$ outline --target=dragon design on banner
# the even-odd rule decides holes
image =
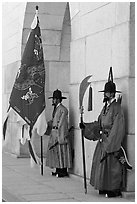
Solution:
[[[27,67],[26,64],[23,64],[20,68],[18,72],[14,86],[14,88],[18,89],[19,90],[25,90],[34,85],[39,87],[42,88],[44,87],[45,83],[45,72],[44,63],[41,64],[37,66],[33,65],[35,66]]]

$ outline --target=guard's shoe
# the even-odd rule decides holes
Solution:
[[[52,176],[56,176],[58,174],[56,172],[52,172],[51,174]]]
[[[122,195],[120,191],[115,191],[117,192],[113,191],[115,192],[111,191],[108,191],[106,195],[107,198],[120,197],[122,197]]]
[[[64,177],[61,173],[57,173],[56,176],[58,178]]]
[[[64,173],[57,173],[56,176],[58,178],[65,177],[69,177],[69,174],[68,173],[62,174]]]

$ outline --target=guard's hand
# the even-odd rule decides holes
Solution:
[[[85,127],[84,123],[79,123],[80,130],[81,129],[85,129]]]

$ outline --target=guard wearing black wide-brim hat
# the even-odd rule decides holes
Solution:
[[[117,93],[121,93],[121,91],[117,91],[116,88],[116,86],[114,82],[113,83],[113,78],[112,67],[110,67],[109,75],[108,80],[108,81],[105,85],[104,90],[98,92],[111,93],[115,93],[113,94]],[[129,163],[124,149],[125,148],[121,147],[119,153],[117,157],[122,164],[129,170],[133,169],[132,168],[132,167]],[[118,104],[120,101],[120,105],[121,103],[122,97],[119,97],[118,100]],[[106,159],[104,158],[106,157],[102,158],[102,160]],[[106,109],[106,107],[103,108]]]
[[[113,197],[122,196],[121,192],[125,185],[125,179],[123,172],[127,169],[132,169],[131,165],[128,162],[124,150],[121,146],[121,144],[125,135],[125,123],[124,114],[120,103],[115,98],[115,93],[122,93],[119,91],[117,91],[115,83],[113,81],[112,66],[109,71],[109,75],[108,80],[104,87],[105,90],[99,91],[104,93],[104,97],[103,101],[105,104],[100,114],[96,123],[96,127],[94,128],[95,121],[91,123],[93,127],[91,128],[94,134],[90,134],[92,138],[85,137],[90,140],[98,140],[93,157],[92,164],[90,183],[94,188],[99,190],[99,194],[104,194],[108,197]],[[97,137],[93,137],[95,136],[97,130],[98,132]],[[86,130],[86,123],[85,128]]]
[[[50,124],[51,128],[50,138],[49,140],[48,149],[46,157],[46,166],[48,166],[51,168],[55,168],[55,172],[52,172],[52,175],[58,177],[63,177],[68,176],[68,168],[71,168],[72,166],[71,151],[69,144],[69,140],[68,135],[69,135],[68,130],[68,111],[66,107],[61,103],[62,101],[62,99],[66,99],[66,97],[62,96],[62,92],[58,89],[53,92],[53,96],[49,97],[49,99],[52,99],[52,104],[54,107],[54,109],[52,115],[52,120],[47,123]]]

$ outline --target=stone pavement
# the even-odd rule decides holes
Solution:
[[[69,178],[57,178],[50,175],[51,171],[48,167],[44,167],[44,175],[42,176],[40,175],[40,171],[39,167],[30,168],[30,158],[16,158],[9,154],[3,152],[2,161],[2,197],[3,201],[10,202],[133,202],[135,201],[133,197],[128,197],[128,199],[124,198],[106,198],[103,196],[98,194],[98,191],[94,190],[92,186],[88,184],[88,190],[87,194],[84,193],[83,184],[83,180],[78,177],[71,174]]]

